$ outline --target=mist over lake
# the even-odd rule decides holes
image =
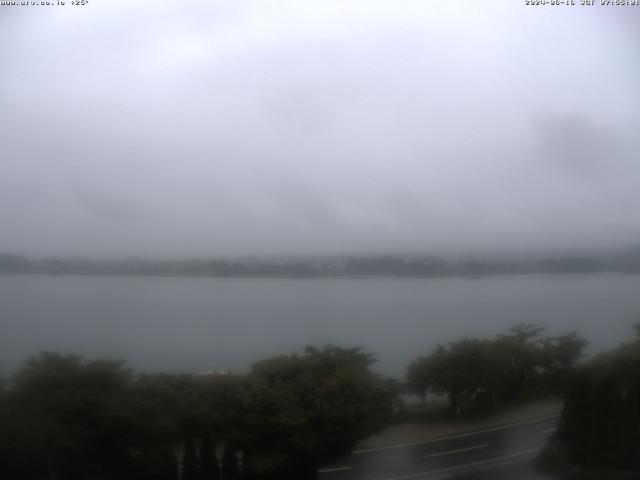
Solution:
[[[269,355],[301,350],[307,344],[319,345],[360,346],[372,352],[379,360],[376,371],[401,378],[410,360],[429,353],[435,344],[465,337],[497,335],[517,323],[534,322],[548,327],[550,335],[575,330],[589,341],[590,354],[610,348],[633,337],[630,325],[640,316],[640,275],[599,274],[591,275],[517,275],[470,278],[413,279],[399,278],[339,279],[233,279],[176,277],[0,275],[0,316],[4,328],[0,340],[0,375],[12,374],[28,356],[45,349],[76,353],[90,357],[112,357],[125,359],[130,366],[142,372],[196,372],[206,370],[227,370],[244,373],[254,361]]]

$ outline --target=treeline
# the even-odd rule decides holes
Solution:
[[[451,413],[458,415],[464,413],[485,413],[500,405],[528,398],[551,394],[563,395],[565,384],[581,357],[587,342],[573,331],[565,335],[552,337],[544,335],[544,328],[531,324],[521,324],[510,329],[508,333],[489,339],[468,338],[442,345],[438,345],[430,355],[416,359],[408,367],[406,379],[408,389],[424,398],[429,394],[447,397]]]
[[[28,360],[19,372],[0,385],[0,477],[30,480],[179,480],[316,478],[319,464],[350,453],[362,440],[384,427],[402,407],[401,394],[409,392],[448,400],[450,415],[481,414],[512,402],[549,395],[568,395],[556,442],[571,462],[640,468],[640,340],[581,366],[585,340],[573,332],[558,336],[547,336],[543,327],[522,323],[491,339],[467,338],[435,347],[431,353],[410,363],[404,385],[371,372],[374,357],[358,348],[307,347],[304,353],[278,356],[255,363],[247,375],[206,372],[190,375],[137,375],[122,362],[108,360],[84,360],[80,356],[43,353]]]
[[[315,478],[318,464],[323,460],[348,453],[364,438],[381,428],[391,417],[393,396],[388,384],[369,369],[374,359],[360,350],[331,347],[320,349],[308,347],[304,353],[272,358],[256,363],[248,374],[243,376],[211,373],[196,375],[136,375],[121,362],[103,360],[86,361],[77,356],[45,353],[28,361],[19,373],[0,389],[0,478],[28,480],[148,480],[180,480]]]
[[[640,273],[640,249],[634,249],[619,255],[602,258],[593,258],[578,256],[566,256],[542,258],[531,260],[495,260],[478,258],[453,261],[431,256],[377,256],[269,259],[252,258],[242,259],[152,260],[135,259],[99,260],[80,258],[56,258],[34,259],[16,255],[0,254],[0,273],[84,274],[89,275],[169,275],[231,277],[360,277],[383,276],[416,277],[478,276],[504,274],[549,273],[574,273],[578,274],[608,272]]]
[[[577,370],[568,385],[564,409],[558,429],[543,457],[546,463],[565,469],[579,467],[601,472],[599,478],[614,478],[615,470],[629,471],[625,478],[638,478],[640,469],[640,324],[636,324],[637,339],[610,352],[598,356]]]

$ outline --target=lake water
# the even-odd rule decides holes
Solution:
[[[331,343],[343,346],[362,346],[380,359],[375,369],[384,374],[402,376],[408,363],[417,356],[427,354],[435,344],[470,336],[493,336],[520,322],[534,322],[547,326],[552,334],[575,330],[589,339],[591,352],[607,349],[632,338],[631,323],[640,320],[640,276],[605,274],[585,276],[553,276],[531,275],[480,278],[416,279],[377,278],[363,279],[233,279],[165,277],[100,277],[74,276],[0,275],[0,376],[14,372],[27,357],[44,349],[81,354],[90,357],[107,356],[125,359],[135,370],[183,372],[207,370],[246,371],[253,361],[277,353],[299,350],[307,344],[319,345]]]

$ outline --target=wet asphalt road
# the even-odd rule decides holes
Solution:
[[[491,479],[546,480],[555,478],[537,470],[533,461],[536,456],[556,427],[559,416],[553,416],[489,429],[444,437],[440,439],[355,452],[338,464],[326,466],[319,470],[319,480],[374,480],[467,479],[472,480]]]

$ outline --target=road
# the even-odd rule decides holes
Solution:
[[[356,451],[338,464],[322,467],[319,471],[319,480],[413,480],[428,479],[432,480],[459,479],[477,480],[488,479],[546,480],[555,478],[538,471],[532,461],[556,427],[560,415],[554,415],[538,419],[420,442],[373,449]]]

